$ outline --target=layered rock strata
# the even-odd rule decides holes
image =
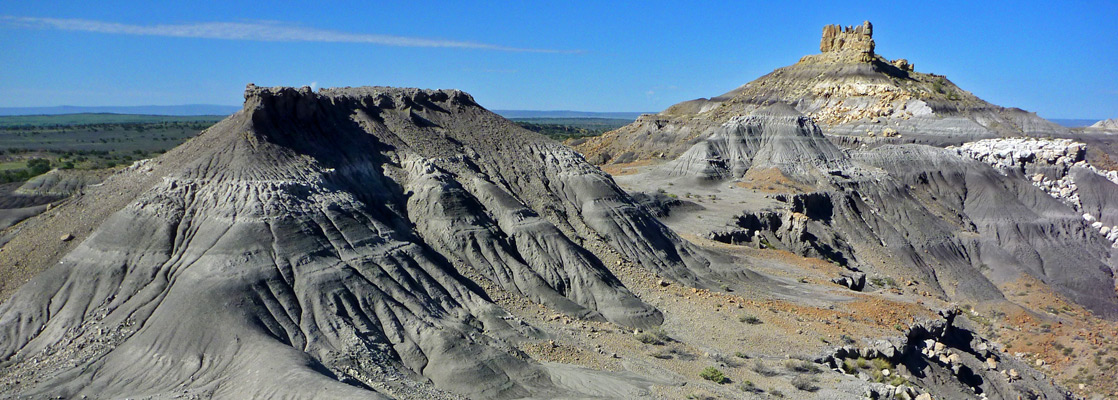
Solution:
[[[990,139],[967,143],[954,148],[961,154],[988,164],[1002,171],[1016,171],[1026,176],[1033,185],[1081,212],[1084,219],[1118,249],[1118,219],[1114,215],[1118,206],[1118,197],[1105,196],[1111,194],[1118,195],[1118,171],[1102,170],[1091,165],[1086,161],[1087,145],[1068,139],[1036,139],[1015,138],[1011,139]],[[1093,194],[1089,199],[1081,198],[1081,187],[1085,187],[1084,192],[1089,191]],[[1085,181],[1086,185],[1080,185],[1078,181]],[[1098,194],[1104,194],[1103,198],[1099,198]]]

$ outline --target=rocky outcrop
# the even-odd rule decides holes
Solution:
[[[915,67],[906,59],[900,58],[902,59],[898,59],[890,61],[890,64],[894,66],[903,71],[909,72],[913,72]]]
[[[875,58],[874,49],[875,45],[872,37],[873,31],[872,24],[868,21],[864,21],[862,25],[854,27],[848,25],[845,29],[839,25],[829,25],[824,27],[820,47],[820,51],[825,54],[831,53],[836,61],[857,62],[872,62]]]
[[[1048,140],[1020,138],[1010,138],[1006,139],[992,139],[969,142],[956,147],[963,154],[1001,169],[1017,169],[1023,172],[1036,167],[1055,167],[1057,173],[1063,175],[1075,164],[1083,161],[1086,153],[1086,145],[1067,139],[1054,139]]]
[[[1118,203],[1118,199],[1110,200],[1094,197],[1088,202],[1091,207],[1086,207],[1080,195],[1080,186],[1077,181],[1090,180],[1089,189],[1093,192],[1118,192],[1118,171],[1109,171],[1096,168],[1086,162],[1087,145],[1068,139],[1019,139],[990,139],[966,143],[956,148],[959,153],[990,165],[1002,171],[1015,171],[1027,176],[1032,184],[1077,210],[1083,212],[1083,218],[1118,249],[1118,221],[1109,215]],[[1108,214],[1104,221],[1099,220],[1103,213]],[[1090,174],[1102,179],[1091,179]]]
[[[864,397],[874,399],[918,399],[931,393],[937,398],[967,398],[974,397],[986,399],[1049,398],[1070,398],[1068,391],[1050,382],[1043,373],[1034,369],[1025,362],[1006,353],[1000,345],[978,336],[967,322],[960,323],[960,310],[954,308],[940,311],[941,319],[926,319],[915,322],[907,328],[902,336],[881,339],[866,347],[844,346],[816,360],[840,372],[857,376],[863,380],[876,381],[867,387]],[[879,365],[889,369],[876,370]]]
[[[844,273],[838,277],[832,278],[832,282],[846,287],[855,291],[861,291],[864,289],[866,282],[866,274],[859,272],[854,272],[850,273]]]

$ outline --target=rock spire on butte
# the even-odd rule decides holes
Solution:
[[[848,26],[844,29],[839,25],[830,25],[824,26],[820,49],[822,53],[833,53],[844,59],[848,58],[860,62],[871,62],[874,58],[874,48],[875,44],[872,37],[873,30],[872,25],[869,21],[864,21],[862,25],[854,27]]]
[[[843,27],[837,24],[824,26],[820,46],[821,54],[805,56],[799,62],[810,64],[818,63],[871,63],[875,61],[886,62],[885,58],[881,60],[875,53],[875,43],[873,39],[873,25],[868,21],[864,21],[861,25]],[[904,71],[913,71],[915,67],[903,58],[887,62]]]

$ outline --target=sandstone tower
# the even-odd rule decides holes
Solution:
[[[875,43],[873,39],[873,26],[869,21],[865,21],[860,25],[843,27],[839,25],[828,25],[823,27],[822,36],[820,47],[821,54],[809,55],[802,57],[799,63],[810,64],[857,63],[871,63],[879,59],[875,52]],[[881,62],[887,62],[901,71],[910,72],[914,71],[914,66],[905,59],[899,59],[887,61],[882,58]]]
[[[844,29],[839,25],[829,25],[824,27],[820,48],[822,53],[834,53],[840,61],[852,62],[871,62],[874,58],[874,42],[872,38],[873,29],[870,21],[865,21],[862,25],[854,27],[848,26]]]

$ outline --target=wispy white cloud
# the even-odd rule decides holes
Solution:
[[[45,29],[127,35],[255,41],[278,42],[309,42],[364,43],[388,46],[413,47],[457,48],[517,52],[555,53],[581,53],[581,50],[569,50],[522,48],[475,42],[361,33],[355,33],[311,28],[275,22],[204,22],[179,24],[137,25],[82,19],[71,19],[0,16],[0,25],[12,28],[33,29]]]

